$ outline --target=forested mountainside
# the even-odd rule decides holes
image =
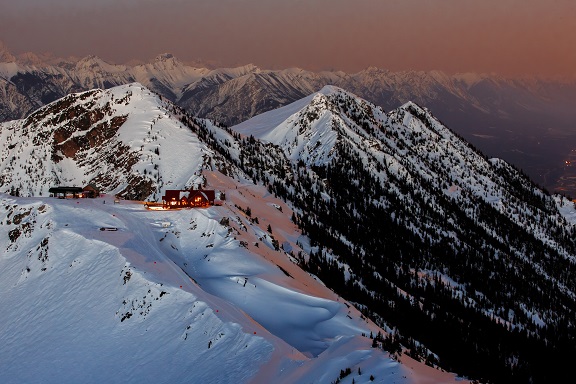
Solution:
[[[305,235],[292,250],[294,260],[388,331],[375,336],[372,342],[396,354],[403,349],[414,357],[465,376],[489,381],[548,382],[564,375],[575,352],[575,234],[572,203],[538,189],[526,176],[500,159],[487,158],[435,118],[428,110],[410,102],[388,113],[359,97],[332,86],[287,106],[258,116],[230,129],[198,118],[169,103],[153,104],[154,96],[136,85],[77,95],[50,105],[25,120],[2,124],[3,190],[33,195],[44,192],[50,182],[95,182],[104,190],[131,198],[157,200],[163,188],[206,183],[205,172],[212,171],[263,186],[293,209],[292,220]],[[138,134],[123,130],[131,120],[138,128]],[[74,131],[72,127],[87,119],[93,122]],[[127,116],[125,123],[112,124],[119,116]],[[46,132],[69,132],[60,138]],[[256,207],[238,206],[245,213]],[[119,165],[113,162],[127,156]]]
[[[565,369],[568,357],[575,354],[574,337],[575,282],[574,278],[576,249],[574,224],[567,221],[561,210],[574,211],[572,202],[550,196],[538,188],[523,174],[501,160],[487,158],[443,125],[427,110],[410,102],[386,115],[381,109],[342,90],[328,87],[321,92],[289,107],[264,114],[233,128],[231,136],[225,142],[214,140],[212,147],[227,155],[234,153],[227,147],[237,145],[239,156],[229,156],[257,182],[265,182],[270,190],[293,205],[296,213],[294,220],[312,240],[311,257],[299,259],[302,265],[392,331],[384,343],[393,351],[400,344],[409,347],[410,353],[433,363],[438,357],[442,366],[460,373],[492,381],[546,382]]]

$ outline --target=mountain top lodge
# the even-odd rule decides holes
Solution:
[[[191,189],[189,190],[166,190],[164,196],[162,196],[162,201],[164,208],[178,208],[201,207],[205,207],[214,205],[215,197],[215,190],[199,190]]]
[[[98,188],[93,184],[89,184],[83,188],[72,186],[73,187],[67,186],[50,187],[49,192],[52,196],[60,198],[72,197],[73,198],[94,198],[100,196],[100,192]]]

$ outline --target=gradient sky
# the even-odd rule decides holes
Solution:
[[[395,70],[442,70],[448,72],[492,72],[508,75],[576,76],[576,0],[267,0],[0,0],[0,38],[14,55],[25,52],[51,52],[58,56],[95,54],[112,63],[124,63],[133,59],[148,61],[160,53],[170,52],[184,62],[200,60],[226,66],[233,66],[253,63],[263,68],[299,67],[312,70],[335,69],[353,72],[372,66]]]

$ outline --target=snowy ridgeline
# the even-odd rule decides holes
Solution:
[[[274,204],[282,204],[270,198],[270,205],[253,210],[262,217],[267,206],[277,215],[257,225],[231,204],[202,210],[152,212],[135,203],[113,204],[112,198],[94,199],[13,198],[3,195],[0,213],[0,291],[0,324],[0,380],[4,383],[37,382],[78,382],[91,383],[135,381],[149,383],[200,382],[206,383],[269,382],[333,382],[345,368],[352,368],[355,383],[369,382],[370,374],[379,380],[410,381],[422,374],[389,359],[383,351],[371,348],[371,340],[363,335],[379,330],[352,308],[291,262],[287,254],[273,250],[265,225],[271,223],[277,239],[294,244],[298,234]],[[229,199],[240,204],[256,204],[264,189],[247,189],[229,194]],[[103,227],[118,228],[115,232],[99,231]],[[222,218],[230,218],[227,226],[220,225]],[[441,377],[440,381],[451,381],[450,375]]]
[[[410,102],[389,113],[339,88],[331,86],[283,108],[268,112],[230,129],[193,117],[137,83],[104,91],[98,90],[72,95],[35,112],[26,119],[0,125],[1,191],[31,196],[44,195],[49,185],[96,183],[104,192],[138,200],[158,201],[164,190],[203,185],[226,193],[225,205],[199,211],[149,212],[134,204],[116,206],[95,201],[37,200],[55,214],[44,227],[24,207],[36,200],[17,199],[5,205],[5,248],[14,273],[8,287],[26,287],[63,271],[50,264],[68,254],[67,272],[75,272],[76,259],[95,251],[92,260],[110,247],[119,260],[113,293],[136,287],[137,276],[144,280],[143,294],[111,297],[114,315],[108,319],[114,327],[150,323],[160,302],[169,304],[183,289],[205,305],[225,324],[237,324],[237,336],[259,341],[263,358],[245,360],[261,383],[283,371],[287,383],[302,378],[320,382],[334,382],[344,368],[369,372],[378,378],[399,373],[417,379],[422,364],[412,364],[416,372],[395,364],[371,346],[366,336],[379,330],[333,292],[345,296],[396,336],[386,341],[394,351],[401,343],[407,353],[433,365],[457,359],[459,371],[481,377],[531,373],[512,332],[530,336],[533,350],[551,345],[550,361],[554,356],[554,341],[539,334],[542,327],[550,327],[559,339],[570,336],[570,329],[557,326],[573,320],[574,284],[570,277],[575,256],[573,204],[546,194],[513,167],[498,159],[488,159],[438,121],[428,110]],[[230,331],[212,333],[208,332],[199,344],[211,351],[229,341]],[[55,240],[62,236],[80,236],[77,249],[58,246],[72,240]],[[178,333],[186,342],[197,337],[195,330]],[[363,382],[371,376],[363,374],[341,380]],[[458,348],[462,343],[471,349],[463,360]],[[485,336],[503,334],[510,340]],[[494,366],[494,350],[501,351]],[[253,345],[241,339],[245,349]],[[454,380],[451,375],[437,380]],[[97,228],[118,228],[109,232]]]
[[[0,62],[0,76],[6,80],[0,84],[0,122],[23,118],[43,105],[78,90],[102,89],[137,82],[184,108],[192,114],[230,125],[239,123],[264,112],[284,106],[331,84],[347,90],[388,110],[397,108],[410,100],[429,107],[451,127],[486,152],[512,159],[519,166],[530,171],[539,183],[556,183],[543,178],[544,170],[533,169],[532,149],[535,144],[542,148],[548,145],[556,150],[539,153],[550,161],[545,170],[550,171],[556,162],[564,161],[574,145],[572,122],[575,118],[576,82],[561,82],[539,79],[508,79],[488,74],[462,74],[450,75],[439,72],[406,71],[396,72],[371,67],[354,74],[339,72],[312,72],[296,68],[276,70],[267,70],[251,65],[234,68],[209,69],[192,67],[181,62],[171,54],[162,54],[150,63],[134,66],[109,64],[94,55],[78,60],[66,60],[31,54],[15,57],[6,50],[2,56],[7,62]],[[555,134],[545,131],[547,126],[555,126]],[[547,184],[548,189],[557,189],[557,185]],[[506,126],[506,130],[493,128]]]
[[[231,128],[236,132],[252,138],[243,141],[244,161],[257,170],[266,169],[270,174],[262,178],[260,170],[251,173],[253,180],[267,183],[271,192],[290,202],[298,215],[293,219],[305,233],[321,244],[312,254],[306,268],[348,299],[365,305],[375,319],[381,316],[388,326],[397,327],[401,344],[408,347],[409,353],[434,362],[436,357],[420,347],[427,346],[443,361],[455,361],[454,370],[479,378],[553,381],[556,373],[566,369],[565,357],[576,353],[574,346],[566,346],[564,341],[575,336],[576,268],[576,227],[574,223],[575,204],[565,198],[550,195],[536,185],[525,175],[501,159],[488,158],[444,125],[426,109],[410,102],[388,113],[344,90],[329,86],[316,93],[285,107],[262,114]],[[534,368],[536,355],[546,355],[546,363]],[[471,347],[465,354],[459,350],[462,344]],[[417,334],[420,344],[410,339]],[[517,334],[527,343],[518,342]]]

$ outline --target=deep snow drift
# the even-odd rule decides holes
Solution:
[[[228,191],[228,199],[222,206],[206,209],[171,211],[148,211],[139,203],[125,202],[115,205],[113,196],[95,199],[14,198],[3,194],[1,204],[0,313],[0,380],[5,383],[32,382],[204,382],[333,382],[342,370],[351,367],[355,383],[368,382],[371,374],[380,382],[450,382],[454,377],[416,363],[417,369],[413,370],[390,359],[385,352],[371,348],[371,340],[364,336],[379,330],[353,308],[295,265],[286,253],[274,250],[269,239],[273,236],[286,246],[294,246],[299,234],[288,220],[289,210],[260,187],[234,185],[233,181],[217,172],[207,177],[219,189]],[[258,226],[233,205],[252,206],[253,215],[261,218]],[[228,226],[219,225],[223,218],[229,218]],[[269,223],[273,229],[273,235],[264,230]],[[119,229],[115,231],[100,231],[103,227]],[[276,214],[265,216],[269,208]],[[283,207],[281,213],[273,204]]]

